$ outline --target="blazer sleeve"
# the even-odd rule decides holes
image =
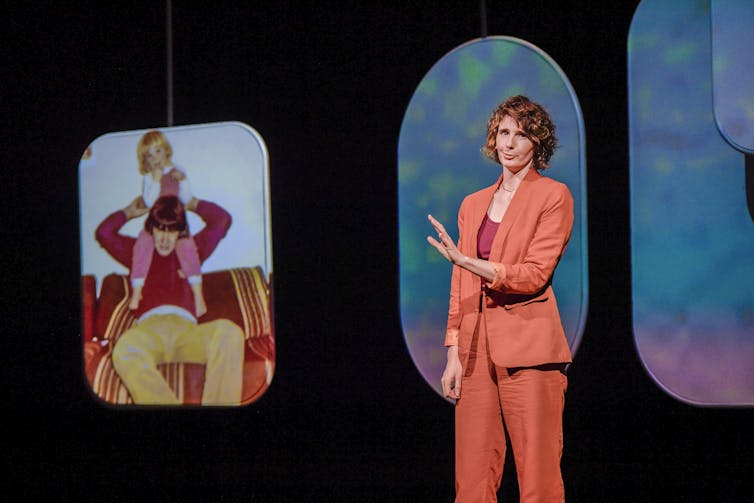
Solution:
[[[451,279],[448,317],[444,345],[449,346],[458,345],[458,337],[461,318],[460,295],[460,289],[461,269],[458,265],[453,265]],[[463,235],[463,222],[464,204],[462,204],[458,214],[458,220],[459,238],[457,243],[458,249],[463,249],[461,240]]]
[[[537,220],[535,230],[521,262],[515,263],[501,263],[491,262],[495,270],[495,276],[487,288],[508,293],[534,294],[542,290],[550,280],[570,237],[574,220],[573,199],[567,187],[559,183],[546,199]]]

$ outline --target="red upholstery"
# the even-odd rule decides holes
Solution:
[[[81,287],[82,297],[82,334],[84,341],[91,341],[94,336],[94,326],[96,303],[96,282],[94,276],[88,275],[82,277]]]
[[[242,404],[248,404],[259,398],[269,386],[274,370],[274,337],[270,314],[271,310],[269,286],[260,267],[223,270],[203,274],[203,288],[208,311],[199,321],[203,322],[224,318],[234,322],[244,331],[246,339],[243,375]],[[116,404],[133,404],[127,389],[120,380],[112,365],[110,354],[120,335],[136,321],[128,307],[128,301],[131,292],[127,276],[111,274],[104,278],[98,300],[94,295],[95,284],[93,276],[83,276],[82,281],[83,327],[85,372],[93,393],[106,402]],[[204,380],[204,366],[199,364],[181,363],[173,363],[158,366],[168,382],[184,404],[200,404]]]

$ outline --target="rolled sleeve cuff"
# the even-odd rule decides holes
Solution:
[[[503,290],[503,285],[507,277],[507,273],[506,268],[504,264],[498,263],[490,262],[494,269],[495,274],[492,281],[486,283],[487,287],[492,290]]]
[[[447,329],[444,344],[444,346],[458,346],[458,339],[459,329],[455,328]]]

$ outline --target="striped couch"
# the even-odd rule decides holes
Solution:
[[[270,288],[260,267],[222,270],[203,274],[203,288],[208,310],[200,321],[205,322],[223,318],[231,320],[243,329],[246,339],[243,375],[242,404],[252,403],[265,392],[273,376],[275,360]],[[128,277],[124,275],[110,274],[103,279],[99,297],[96,296],[96,282],[94,276],[86,275],[82,277],[82,330],[85,374],[91,389],[96,396],[109,404],[134,404],[127,389],[114,370],[110,356],[117,339],[137,321],[127,306],[131,293]],[[184,405],[200,405],[204,380],[204,365],[191,363],[170,363],[157,366]]]

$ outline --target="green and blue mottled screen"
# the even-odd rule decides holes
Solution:
[[[754,6],[751,1],[688,1],[644,0],[635,13],[628,41],[629,82],[631,227],[634,338],[643,363],[656,382],[671,395],[687,403],[703,405],[754,405],[754,232],[752,191],[754,132]]]
[[[419,84],[409,104],[403,121],[398,145],[400,308],[405,340],[414,362],[424,378],[436,392],[441,393],[440,380],[446,360],[446,349],[443,345],[447,318],[451,267],[426,241],[425,237],[433,232],[426,215],[431,214],[442,221],[454,239],[458,236],[457,213],[463,198],[468,194],[495,183],[501,172],[501,166],[484,158],[480,150],[486,139],[486,125],[492,111],[509,96],[523,94],[547,108],[556,126],[560,147],[551,160],[551,167],[542,173],[566,184],[574,197],[575,222],[570,243],[555,273],[553,284],[566,334],[572,350],[576,351],[582,332],[588,304],[587,273],[585,147],[584,127],[578,100],[567,78],[552,59],[528,42],[508,37],[489,37],[465,44],[448,53],[434,65]]]

